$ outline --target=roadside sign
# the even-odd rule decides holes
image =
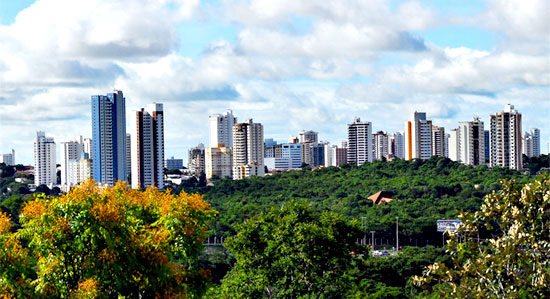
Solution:
[[[437,231],[439,232],[443,232],[448,230],[454,232],[455,232],[462,223],[460,220],[437,220]]]

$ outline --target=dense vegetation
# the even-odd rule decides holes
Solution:
[[[279,206],[294,199],[307,199],[316,211],[329,210],[363,222],[365,231],[377,230],[377,237],[391,238],[395,230],[396,217],[399,217],[399,229],[403,245],[411,245],[442,244],[441,234],[436,232],[436,219],[455,219],[460,211],[474,211],[478,209],[485,195],[500,188],[499,180],[514,177],[525,184],[529,177],[509,169],[467,166],[444,158],[435,157],[429,160],[377,162],[360,166],[344,165],[340,168],[332,167],[313,170],[306,169],[282,173],[264,177],[233,181],[228,179],[217,181],[213,187],[204,187],[193,189],[205,194],[205,199],[220,213],[212,227],[215,234],[233,235],[235,225],[261,212],[267,212],[272,206]],[[394,192],[394,200],[387,205],[374,205],[367,197],[381,190],[388,190]]]
[[[175,298],[198,297],[204,292],[209,273],[199,268],[198,258],[207,235],[207,224],[216,214],[199,195],[190,195],[183,192],[177,196],[151,188],[143,192],[130,189],[121,182],[111,188],[100,188],[91,180],[61,196],[51,197],[40,195],[25,204],[20,215],[21,229],[14,231],[8,215],[0,211],[0,292],[4,298]]]
[[[523,186],[513,181],[506,182],[502,190],[486,196],[480,210],[473,213],[464,213],[460,217],[463,223],[456,233],[452,233],[447,246],[452,258],[452,265],[436,263],[430,266],[423,277],[414,277],[415,284],[425,287],[428,291],[422,295],[439,298],[550,298],[550,175],[546,173],[540,175],[537,179]]]

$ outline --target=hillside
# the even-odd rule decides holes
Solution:
[[[305,169],[277,174],[260,178],[256,177],[237,181],[227,179],[216,182],[215,186],[198,189],[219,213],[212,228],[217,235],[230,235],[234,233],[234,225],[273,206],[279,206],[294,198],[307,199],[316,210],[331,210],[364,223],[366,231],[374,230],[390,236],[395,230],[396,217],[399,217],[400,233],[411,238],[408,242],[413,242],[413,238],[420,238],[433,245],[442,235],[435,232],[437,219],[455,219],[459,210],[472,211],[477,209],[485,195],[500,188],[500,179],[516,177],[519,182],[526,182],[530,178],[511,169],[494,168],[490,169],[484,166],[473,167],[464,165],[445,158],[435,157],[426,161],[417,160],[413,161],[396,160],[391,162],[377,162],[360,166],[344,165],[340,168],[332,167],[314,170]],[[394,191],[394,200],[388,204],[375,206],[367,197],[381,190]]]

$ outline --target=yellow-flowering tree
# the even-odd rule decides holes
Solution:
[[[453,264],[450,268],[437,262],[427,268],[423,277],[413,277],[413,283],[428,289],[423,295],[432,292],[433,297],[464,298],[550,298],[550,175],[544,174],[521,188],[513,181],[503,181],[503,189],[486,196],[485,200],[479,211],[472,214],[463,214],[459,216],[463,223],[456,234],[448,241],[448,251],[452,254]],[[479,238],[480,234],[490,235],[487,239]],[[465,241],[460,243],[458,236]]]
[[[118,183],[113,187],[99,187],[91,180],[58,197],[38,196],[24,206],[20,216],[22,229],[12,234],[6,224],[6,215],[0,215],[0,245],[6,244],[20,251],[17,257],[4,252],[0,254],[0,287],[13,297],[56,297],[93,298],[114,297],[143,298],[198,297],[204,290],[209,274],[198,267],[198,256],[203,248],[203,242],[207,235],[207,224],[216,214],[200,195],[181,193],[177,196],[151,188],[143,192],[129,189],[125,183]],[[21,246],[19,239],[27,246]]]

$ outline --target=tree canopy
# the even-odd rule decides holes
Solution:
[[[0,248],[4,248],[0,253],[0,293],[17,298],[27,297],[64,298],[106,298],[122,296],[133,298],[165,298],[198,297],[205,289],[209,274],[198,267],[198,255],[202,251],[208,223],[216,213],[199,195],[182,192],[177,196],[151,188],[143,192],[129,189],[127,185],[120,183],[113,187],[99,187],[91,180],[58,197],[38,196],[23,206],[20,219],[22,228],[12,233],[9,217],[4,213],[0,214]]]
[[[361,232],[356,223],[350,223],[340,216],[331,212],[316,213],[304,202],[291,201],[280,208],[273,208],[267,213],[256,216],[237,226],[237,235],[227,240],[226,247],[235,254],[236,262],[233,268],[223,280],[221,288],[222,297],[231,298],[295,298],[307,296],[330,298],[342,298],[351,285],[349,271],[353,268],[352,263],[354,256],[365,252],[355,243]]]
[[[452,265],[448,267],[440,263],[436,263],[428,267],[424,276],[414,278],[415,283],[434,291],[436,296],[459,298],[550,298],[550,175],[546,174],[541,175],[535,180],[522,186],[513,180],[506,181],[502,190],[486,196],[484,202],[479,211],[459,215],[463,223],[456,233],[452,233],[447,245],[452,257]]]

